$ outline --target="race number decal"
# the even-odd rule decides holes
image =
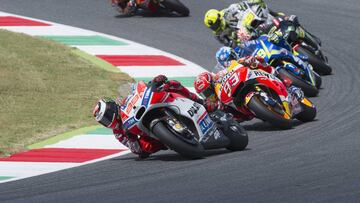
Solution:
[[[250,13],[247,13],[243,20],[242,25],[245,26],[249,26],[254,18],[254,14],[253,14],[249,12]]]
[[[262,49],[261,49],[256,53],[257,55],[258,56],[262,58],[265,58],[267,56],[265,51]]]
[[[234,74],[230,76],[226,82],[223,88],[224,88],[224,91],[230,98],[231,94],[231,89],[240,83],[240,82],[239,78],[237,74]]]
[[[204,135],[212,128],[214,124],[212,120],[210,119],[209,115],[207,115],[201,120],[200,120],[199,124],[201,131]]]

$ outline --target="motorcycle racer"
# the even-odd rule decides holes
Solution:
[[[114,7],[118,7],[120,12],[124,14],[134,14],[138,8],[145,8],[155,12],[157,11],[157,7],[153,3],[151,0],[110,0],[110,4]]]
[[[272,67],[266,64],[262,58],[249,56],[241,58],[229,47],[223,47],[219,49],[216,55],[217,61],[224,69],[215,73],[208,72],[204,72],[198,75],[195,80],[194,85],[196,92],[202,96],[205,100],[204,103],[207,108],[209,112],[213,111],[217,109],[221,109],[227,113],[231,113],[238,122],[249,120],[253,119],[253,115],[246,107],[236,107],[225,105],[221,103],[217,96],[215,88],[216,84],[220,83],[223,77],[230,71],[226,68],[233,67],[238,65],[242,65],[248,67],[252,69],[260,69],[268,73],[276,75],[276,70]],[[300,88],[298,88],[292,85],[290,80],[284,77],[283,81],[288,90],[289,94],[294,96],[293,99],[299,99],[303,97],[303,93]]]
[[[263,0],[246,0],[238,3],[232,4],[226,9],[219,11],[215,9],[211,9],[205,14],[204,21],[205,25],[209,28],[212,29],[215,36],[218,41],[226,46],[235,47],[236,45],[249,40],[255,39],[264,34],[270,34],[276,31],[283,33],[283,36],[289,43],[294,42],[298,42],[298,40],[303,40],[317,51],[319,45],[321,45],[321,41],[316,37],[305,30],[299,23],[297,16],[293,15],[289,16],[285,16],[283,13],[279,13],[269,10]]]
[[[130,149],[131,151],[139,156],[139,158],[146,158],[150,156],[150,154],[154,153],[160,150],[165,150],[168,148],[157,140],[152,138],[148,136],[140,135],[135,135],[125,131],[123,125],[120,115],[120,110],[121,106],[125,104],[126,98],[122,101],[110,99],[100,99],[97,103],[93,110],[93,115],[95,118],[95,120],[105,127],[113,129],[113,133],[118,141]],[[168,80],[166,76],[162,75],[158,75],[151,81],[149,83],[160,89],[164,91],[173,92],[177,93],[196,102],[203,102],[197,95],[190,92],[186,87],[182,86],[180,82],[173,80]]]
[[[235,24],[231,22],[231,20],[224,17],[225,13],[227,13],[226,9],[220,11],[215,9],[211,9],[206,12],[204,19],[204,23],[206,27],[210,28],[218,41],[226,46],[235,47],[241,41],[238,41],[236,30],[236,25],[233,25]],[[232,5],[236,6],[235,4]]]
[[[204,24],[213,31],[213,33],[218,41],[226,46],[234,47],[243,40],[238,35],[238,30],[242,28],[242,27],[238,25],[239,21],[242,19],[245,10],[249,7],[257,12],[260,17],[256,18],[260,22],[258,23],[263,23],[263,19],[270,18],[266,21],[270,22],[272,18],[272,13],[276,16],[282,15],[281,13],[277,13],[269,10],[263,0],[245,0],[245,1],[238,3],[231,4],[228,8],[222,10],[212,9],[207,11],[204,17]],[[249,32],[249,33],[255,35],[252,37],[256,37],[256,33]],[[251,21],[255,23],[255,20]]]
[[[249,120],[251,120],[253,117],[252,113],[248,111],[248,109],[244,107],[238,107],[236,108],[222,104],[216,95],[215,90],[215,84],[222,80],[222,78],[227,72],[226,68],[216,73],[206,72],[201,73],[197,76],[194,82],[194,86],[197,93],[205,99],[204,104],[209,113],[218,109],[219,109],[227,113],[231,113],[238,122]],[[220,60],[225,63],[221,63],[222,66],[227,67],[234,63],[240,64],[249,67],[253,69],[261,69],[271,74],[274,70],[271,66],[263,65],[263,63],[256,58],[251,56],[240,59],[236,61],[231,59],[235,59],[235,52],[231,51],[231,47],[224,47],[218,51],[216,55],[217,59],[221,59]]]

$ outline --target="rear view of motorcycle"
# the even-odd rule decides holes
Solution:
[[[137,83],[132,95],[128,97],[124,106],[121,111],[121,115],[124,125],[124,129],[134,134],[138,134],[142,132],[158,140],[167,147],[188,158],[199,158],[203,157],[207,149],[227,148],[231,150],[241,150],[245,149],[248,143],[248,137],[246,132],[241,125],[234,121],[232,117],[222,112],[215,112],[209,115],[202,105],[175,93],[171,93],[157,90],[152,86],[141,81]]]

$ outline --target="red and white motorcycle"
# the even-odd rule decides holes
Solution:
[[[158,140],[169,148],[186,157],[191,158],[199,158],[204,156],[204,149],[226,148],[230,150],[244,150],[248,143],[248,137],[246,131],[235,121],[229,115],[219,111],[209,115],[201,104],[197,103],[178,94],[160,90],[151,83],[147,84],[141,81],[133,86],[132,94],[128,96],[121,107],[121,116],[125,130],[137,135],[144,136],[150,136]]]

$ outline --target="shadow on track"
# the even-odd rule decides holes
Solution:
[[[246,131],[258,131],[262,132],[269,131],[267,132],[278,131],[285,131],[292,130],[297,127],[301,125],[305,124],[307,124],[298,120],[294,120],[292,121],[293,125],[294,126],[290,129],[281,129],[274,126],[269,123],[265,122],[262,121],[257,119],[256,121],[248,124],[242,124]],[[318,120],[316,119],[312,121],[310,122],[315,122]]]
[[[169,149],[166,153],[162,153],[156,154],[158,153],[152,154],[149,158],[143,159],[139,159],[136,155],[132,155],[124,157],[120,157],[111,159],[113,161],[129,160],[140,161],[166,161],[171,162],[188,161],[192,161],[203,160],[209,157],[215,156],[219,156],[224,154],[237,153],[247,151],[252,149],[248,148],[242,151],[237,151],[233,152],[226,149],[222,149],[206,150],[204,158],[198,159],[190,159],[183,157],[175,152],[170,150]]]

